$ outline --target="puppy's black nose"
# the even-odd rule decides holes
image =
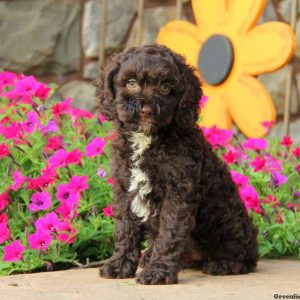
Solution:
[[[151,117],[153,112],[152,113],[152,108],[150,106],[146,105],[142,107],[141,111],[141,115],[143,118],[147,118]]]

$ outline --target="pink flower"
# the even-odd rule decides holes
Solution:
[[[32,76],[25,76],[18,81],[17,82],[15,86],[15,90],[19,93],[23,95],[29,96],[33,96],[37,91],[40,85],[40,83]]]
[[[280,205],[280,203],[277,199],[277,198],[270,194],[270,195],[267,196],[267,198],[262,200],[263,202],[268,204],[272,206],[272,207],[276,207]]]
[[[300,146],[296,147],[296,148],[292,150],[293,155],[298,159],[300,158]]]
[[[292,202],[288,202],[287,205],[287,206],[289,209],[293,209],[294,205]]]
[[[58,200],[62,202],[68,201],[69,202],[73,203],[78,204],[80,197],[80,193],[69,184],[59,184],[57,187],[57,191],[56,195]]]
[[[8,224],[5,222],[1,223],[0,224],[0,244],[1,244],[6,241],[10,239],[11,238],[10,233],[10,229],[9,231]]]
[[[263,159],[259,156],[258,156],[251,162],[251,166],[254,170],[254,172],[263,171],[265,170],[266,163],[266,159]]]
[[[10,198],[8,192],[8,190],[4,191],[1,195],[0,193],[0,211],[5,209],[8,204],[9,204]]]
[[[231,149],[227,151],[223,156],[223,160],[228,164],[232,164],[237,163],[237,160],[238,156],[237,152]]]
[[[273,121],[266,121],[261,123],[264,128],[266,132],[266,134],[269,134],[270,131],[274,125],[275,122]]]
[[[48,210],[51,206],[51,195],[47,192],[37,192],[33,194],[31,198],[31,203],[29,206],[29,210],[32,211]]]
[[[3,261],[10,262],[15,262],[20,260],[23,258],[22,255],[26,248],[21,242],[20,240],[15,240],[15,241],[8,245],[3,247],[4,254],[3,257]]]
[[[71,227],[68,221],[63,221],[59,226],[57,234],[57,240],[62,241],[60,242],[70,244],[74,243],[76,237],[76,233],[77,233],[76,229]]]
[[[251,209],[258,213],[261,213],[262,211],[260,207],[260,204],[258,194],[254,188],[254,187],[250,185],[246,185],[246,186],[241,187],[239,191],[240,195],[241,198],[248,212]]]
[[[80,118],[90,119],[93,118],[94,115],[88,111],[82,109],[76,108],[72,108],[68,113],[71,117],[73,123],[77,121]]]
[[[87,182],[89,177],[87,176],[73,176],[70,180],[69,185],[74,189],[78,191],[79,193],[87,189],[88,189],[88,184]]]
[[[49,233],[45,232],[37,232],[28,236],[28,241],[31,249],[42,250],[47,250],[53,238],[52,237]]]
[[[5,143],[1,143],[0,146],[0,158],[7,156],[11,155],[10,154],[9,148],[8,147]]]
[[[104,148],[106,144],[106,142],[100,137],[96,137],[88,144],[87,145],[85,149],[86,151],[86,157],[89,157],[98,156],[98,155],[103,153]]]
[[[5,127],[1,127],[0,125],[0,132],[4,137],[6,139],[12,139],[23,138],[22,128],[21,124],[20,124],[16,122],[12,122],[9,126]]]
[[[108,178],[107,181],[108,184],[112,186],[116,185],[115,184],[115,182],[114,178]]]
[[[38,87],[35,92],[34,96],[35,96],[44,102],[49,95],[49,94],[51,90],[51,88],[44,84],[43,83],[39,83]]]
[[[106,171],[102,168],[100,167],[97,172],[96,174],[101,178],[105,178],[106,176]]]
[[[3,223],[7,223],[8,222],[8,218],[6,214],[5,213],[1,213],[3,214],[0,214],[0,224]]]
[[[285,147],[288,148],[293,144],[293,141],[290,136],[284,136],[281,141],[280,144]]]
[[[55,182],[57,178],[56,175],[55,170],[53,170],[48,168],[45,170],[41,172],[44,173],[40,176],[36,178],[30,179],[28,181],[27,189],[36,190],[40,189],[41,190],[47,189],[49,185],[54,183]]]
[[[47,143],[44,149],[45,151],[49,150],[53,150],[55,151],[64,147],[63,142],[64,137],[62,136],[56,136],[49,138]]]
[[[203,127],[202,130],[203,133],[208,142],[211,144],[214,149],[216,149],[220,147],[226,147],[226,145],[230,144],[232,140],[233,132],[234,131],[230,130],[220,129],[215,126],[208,128]]]
[[[199,102],[199,107],[200,109],[204,108],[205,104],[208,100],[208,97],[204,95],[203,95]]]
[[[284,175],[278,172],[272,172],[271,178],[271,182],[274,187],[278,187],[284,184],[288,181],[288,178]]]
[[[68,202],[70,201],[63,201],[60,206],[55,210],[63,219],[72,219],[77,216],[78,216],[77,209],[78,207],[78,203]]]
[[[108,206],[102,209],[103,215],[107,217],[109,217],[113,216],[113,212],[112,205],[108,205]]]
[[[27,114],[27,121],[22,123],[23,128],[26,132],[31,133],[35,131],[37,129],[41,129],[42,127],[42,126],[39,119],[38,114],[34,111],[29,111]]]
[[[100,121],[100,123],[102,123],[108,120],[106,118],[102,113],[99,113],[98,117]]]
[[[61,114],[65,113],[69,113],[71,110],[71,106],[70,106],[72,99],[69,97],[68,96],[63,102],[54,104],[52,107],[52,113],[53,113],[55,117],[59,117]]]
[[[233,170],[230,170],[231,176],[235,184],[240,188],[244,186],[248,185],[249,181],[249,179],[246,175],[245,177],[244,175]]]
[[[298,164],[295,168],[295,169],[299,174],[300,176],[300,164]]]
[[[267,140],[255,138],[249,138],[251,139],[247,139],[243,144],[243,148],[245,149],[258,151],[259,150],[265,150],[267,148],[268,144]]]
[[[14,185],[13,184],[12,189],[16,191],[17,190],[28,180],[28,177],[22,175],[20,171],[19,170],[15,170],[13,173]]]
[[[268,153],[265,153],[266,167],[266,171],[271,172],[277,171],[280,172],[282,171],[282,162],[274,157]]]
[[[0,93],[2,88],[13,85],[17,77],[18,76],[14,73],[6,71],[2,71],[4,72],[0,72]]]
[[[280,224],[284,223],[284,221],[282,217],[278,212],[275,217],[275,221]]]
[[[68,152],[63,149],[58,149],[48,160],[48,166],[52,168],[58,168],[66,166],[66,159],[69,154]]]
[[[80,164],[82,156],[83,156],[83,153],[81,152],[76,148],[76,149],[72,150],[74,151],[69,152],[65,160],[66,165],[72,164],[76,164],[76,165]]]
[[[46,125],[41,128],[42,135],[43,133],[44,135],[51,132],[55,132],[59,131],[59,129],[55,122],[56,121],[50,120]]]
[[[51,212],[38,219],[35,223],[35,227],[37,231],[38,232],[42,232],[51,233],[56,232],[61,222],[58,218],[55,212]]]

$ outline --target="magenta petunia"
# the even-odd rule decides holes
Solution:
[[[296,147],[296,148],[292,150],[293,155],[298,159],[300,158],[300,146]]]
[[[240,196],[248,212],[252,208],[255,212],[260,213],[262,212],[260,205],[260,203],[257,191],[255,190],[253,186],[249,185],[247,185],[240,188],[239,191]]]
[[[264,150],[268,147],[268,143],[265,139],[253,138],[249,138],[251,139],[247,139],[243,144],[243,148],[245,149],[258,151],[259,150]]]
[[[50,138],[49,137],[47,144],[45,146],[44,151],[53,150],[55,151],[59,149],[64,148],[64,142],[63,144],[64,137],[62,136],[55,136]]]
[[[4,127],[0,127],[0,132],[4,137],[6,139],[14,139],[14,140],[18,139],[23,138],[22,127],[22,125],[16,122],[12,122],[9,126]]]
[[[76,108],[72,108],[67,112],[71,117],[72,122],[74,123],[80,118],[88,119],[92,119],[93,118],[93,114],[90,112],[82,109]]]
[[[107,120],[105,116],[101,113],[99,113],[98,118],[101,124],[102,123],[107,121]]]
[[[44,135],[51,132],[55,132],[59,131],[59,129],[55,122],[56,121],[50,120],[46,125],[41,128],[42,135],[43,133]]]
[[[223,156],[223,160],[228,164],[233,164],[237,163],[238,159],[238,153],[232,149],[229,149]]]
[[[215,126],[208,128],[203,127],[202,130],[203,133],[207,141],[211,144],[214,149],[218,149],[221,145],[221,147],[225,147],[229,144],[231,143],[233,135],[233,131],[231,130],[220,129]]]
[[[53,238],[52,237],[48,232],[37,232],[28,236],[28,241],[31,249],[42,250],[47,250]]]
[[[81,192],[87,189],[88,189],[88,176],[72,176],[69,182],[69,184],[71,187],[79,192]]]
[[[38,87],[35,92],[34,95],[34,96],[39,98],[40,100],[45,101],[49,95],[49,94],[51,90],[52,89],[45,84],[41,83],[39,83]]]
[[[113,216],[113,210],[112,205],[108,205],[108,206],[102,209],[103,215],[109,217]]]
[[[17,78],[17,75],[14,73],[7,71],[2,71],[4,72],[0,72],[0,93],[2,88],[13,85],[15,82]]]
[[[80,152],[77,148],[68,153],[68,155],[66,157],[65,161],[66,165],[72,164],[76,164],[76,165],[80,164],[82,156],[84,155],[82,154],[84,153]]]
[[[258,156],[251,162],[251,166],[254,170],[254,172],[263,171],[265,170],[266,162],[267,162],[266,159],[262,158],[259,156]]]
[[[58,118],[61,114],[68,113],[71,111],[71,106],[72,98],[68,97],[63,102],[54,104],[52,107],[52,112],[55,117]]]
[[[108,178],[107,181],[108,184],[112,186],[116,185],[115,184],[115,182],[114,178]]]
[[[55,170],[50,168],[47,168],[42,171],[42,175],[36,178],[30,179],[28,180],[27,189],[36,190],[42,190],[46,189],[57,180],[57,175]]]
[[[22,175],[22,174],[19,170],[15,170],[13,173],[14,185],[13,184],[12,189],[16,191],[16,190],[20,189],[22,185],[26,182],[27,182],[28,178],[28,177]]]
[[[300,164],[299,164],[295,166],[295,170],[299,173],[300,176]]]
[[[55,212],[51,212],[38,219],[37,220],[35,223],[35,227],[38,233],[39,232],[43,232],[52,233],[57,231],[58,226],[59,226],[61,221],[59,219],[56,213]]]
[[[103,154],[104,148],[106,144],[105,140],[104,140],[100,137],[96,137],[88,144],[87,145],[85,149],[86,151],[86,157],[90,157],[97,156],[100,154]]]
[[[34,111],[29,111],[26,116],[27,116],[27,120],[24,122],[22,124],[23,129],[27,132],[30,133],[34,132],[37,129],[41,129],[42,127],[42,125],[39,119],[38,114]]]
[[[5,143],[1,143],[0,146],[0,158],[7,156],[11,155],[10,154],[9,148],[8,147]]]
[[[57,213],[64,219],[72,219],[77,216],[78,216],[77,207],[78,209],[78,203],[74,203],[67,201],[63,201],[61,204],[55,211]]]
[[[284,184],[288,181],[288,178],[284,175],[279,172],[272,172],[271,175],[271,183],[274,187],[278,187]]]
[[[66,159],[69,154],[66,150],[62,149],[58,149],[48,160],[48,166],[52,168],[56,168],[65,167],[66,165]]]
[[[62,202],[67,201],[71,202],[72,203],[78,204],[80,197],[80,193],[75,189],[69,183],[67,184],[59,184],[57,187],[57,191],[56,195],[58,200]]]
[[[235,184],[240,188],[244,186],[248,185],[249,181],[249,178],[246,176],[240,173],[233,170],[230,170],[231,176]]]
[[[20,260],[23,258],[22,255],[26,248],[21,242],[20,240],[15,240],[10,244],[4,247],[3,248],[4,255],[3,256],[3,261],[10,262],[15,262]]]
[[[0,214],[0,224],[3,223],[7,223],[8,222],[8,218],[6,214],[5,213],[1,213],[3,214]]]
[[[281,172],[282,170],[282,161],[279,160],[268,153],[264,153],[265,157],[264,157],[266,161],[266,171],[268,172],[272,172],[276,171],[277,172]]]
[[[199,108],[202,109],[203,109],[207,101],[208,101],[208,97],[204,95],[203,95],[200,100],[199,103]]]
[[[10,233],[10,229],[9,231],[8,224],[5,222],[1,223],[0,224],[0,244],[1,244],[10,239],[11,238]]]
[[[50,193],[46,192],[37,192],[33,194],[31,198],[31,204],[29,204],[29,210],[32,211],[48,210],[51,206],[51,197]]]
[[[60,242],[70,244],[74,243],[76,236],[76,234],[77,232],[75,228],[71,227],[68,221],[62,221],[58,229],[57,236],[57,240],[62,241]]]
[[[0,193],[0,211],[5,209],[8,204],[9,204],[10,198],[8,192],[8,190],[4,191],[1,195]]]
[[[288,148],[293,144],[293,141],[291,137],[289,136],[284,136],[281,141],[280,144],[285,147]]]

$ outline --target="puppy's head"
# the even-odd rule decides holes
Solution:
[[[126,130],[131,131],[142,132],[147,135],[157,132],[162,127],[172,124],[182,127],[189,127],[194,126],[198,116],[198,103],[202,93],[199,81],[194,73],[194,69],[186,64],[184,58],[164,46],[152,45],[135,48],[132,48],[125,52],[111,56],[102,69],[96,82],[97,86],[96,95],[99,101],[100,111],[105,115],[107,119],[119,122]]]

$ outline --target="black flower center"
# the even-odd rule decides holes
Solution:
[[[64,194],[63,197],[64,199],[68,199],[70,196],[70,192],[69,194],[68,192]]]
[[[229,75],[233,65],[234,57],[234,52],[231,41],[224,35],[216,34],[208,38],[204,43],[200,51],[198,58],[198,66],[203,80],[207,83],[211,85],[218,85],[225,81]]]

